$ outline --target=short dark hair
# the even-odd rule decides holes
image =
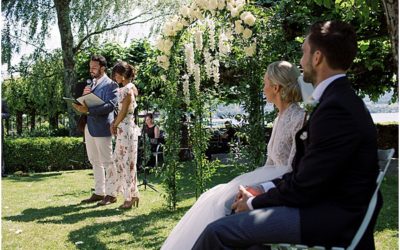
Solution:
[[[333,69],[337,69],[348,70],[350,67],[357,53],[357,37],[354,28],[350,24],[340,21],[326,21],[314,23],[311,27],[308,35],[308,39],[312,54],[317,50],[320,50],[326,58],[329,66]]]
[[[120,61],[115,64],[112,70],[112,76],[114,77],[116,73],[129,79],[132,80],[136,77],[136,71],[134,67],[126,62],[122,61]]]
[[[93,61],[99,62],[100,66],[107,68],[107,62],[105,58],[106,57],[104,57],[100,55],[92,55],[90,60]]]

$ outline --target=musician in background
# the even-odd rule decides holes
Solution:
[[[150,141],[150,144],[151,152],[155,152],[157,151],[157,147],[159,143],[160,135],[160,131],[159,127],[155,124],[154,123],[154,118],[152,113],[147,113],[145,117],[145,123],[143,129],[144,133]],[[150,160],[147,165],[151,166],[155,166],[155,161],[154,156],[151,156]]]

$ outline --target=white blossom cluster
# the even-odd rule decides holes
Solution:
[[[223,32],[221,32],[219,36],[219,40],[218,47],[220,55],[227,55],[231,52],[231,48],[229,40],[227,35]]]
[[[214,59],[216,60],[213,60],[212,65],[212,73],[214,81],[215,84],[219,83],[220,77],[219,70],[220,64],[218,59]]]
[[[194,36],[195,36],[195,47],[197,51],[202,51],[203,47],[203,33],[200,29],[196,29]]]
[[[194,67],[194,72],[195,88],[197,94],[200,90],[201,76],[200,64],[199,66],[199,64],[195,64]]]
[[[182,75],[183,83],[182,82],[183,89],[184,99],[187,105],[189,105],[190,101],[190,96],[189,81],[189,77],[186,73],[183,77]]]
[[[208,79],[210,79],[212,76],[212,66],[211,68],[212,57],[209,51],[207,50],[205,50],[203,54],[205,63],[204,65],[207,78]]]
[[[173,17],[164,25],[163,30],[162,37],[157,40],[156,46],[162,54],[157,57],[158,65],[167,71],[170,66],[170,62],[171,50],[174,45],[174,39],[181,30],[196,22],[196,26],[190,29],[192,39],[188,43],[184,45],[184,51],[186,67],[186,73],[182,78],[183,91],[185,103],[189,104],[190,100],[190,86],[189,82],[192,75],[194,80],[194,89],[199,93],[201,85],[201,74],[203,69],[207,79],[212,79],[216,85],[220,80],[220,74],[219,70],[221,57],[225,57],[231,53],[231,41],[233,38],[233,33],[245,41],[244,53],[249,57],[254,56],[256,51],[256,41],[253,37],[252,26],[255,25],[256,19],[252,13],[244,10],[246,0],[194,0],[191,5],[185,5],[180,8],[179,15]],[[219,11],[226,9],[233,19],[234,25],[228,28],[224,27],[216,37],[216,25],[212,18]],[[205,59],[203,64],[195,62],[195,53],[199,53]],[[161,79],[166,80],[165,74]],[[218,38],[218,44],[215,42]]]
[[[185,49],[185,55],[187,70],[188,74],[191,75],[193,74],[194,64],[194,51],[192,42],[184,45]]]
[[[207,22],[207,26],[209,35],[209,47],[211,51],[215,51],[216,42],[215,41],[215,24],[213,20],[211,19],[207,19],[206,22]]]

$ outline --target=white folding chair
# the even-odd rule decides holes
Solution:
[[[158,166],[159,158],[159,156],[163,154],[162,148],[162,144],[160,143],[159,143],[156,148],[156,151],[152,153],[155,158],[155,166]]]
[[[377,185],[372,197],[369,203],[367,211],[363,220],[352,241],[350,245],[346,248],[340,247],[333,247],[329,249],[333,250],[354,250],[358,244],[365,232],[370,222],[377,204],[378,195],[379,189],[386,173],[390,164],[390,162],[394,154],[394,149],[382,150],[378,149],[378,160],[380,171],[376,181]],[[311,247],[304,245],[296,245],[284,243],[278,244],[267,244],[267,246],[270,246],[272,250],[295,250],[300,249],[323,250],[327,248],[320,246],[315,246]]]

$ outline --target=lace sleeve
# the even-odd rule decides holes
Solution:
[[[270,165],[279,166],[288,166],[292,164],[292,161],[296,152],[295,139],[295,135],[300,128],[302,127],[304,119],[305,113],[298,105],[294,104],[285,111],[274,124],[273,132],[271,138],[270,142],[268,146],[268,158],[266,164]]]
[[[301,112],[295,117],[294,117],[292,125],[293,125],[293,129],[291,131],[292,144],[290,152],[288,159],[288,164],[292,165],[293,160],[296,153],[296,147],[295,138],[296,134],[303,126],[306,113],[305,112]]]

